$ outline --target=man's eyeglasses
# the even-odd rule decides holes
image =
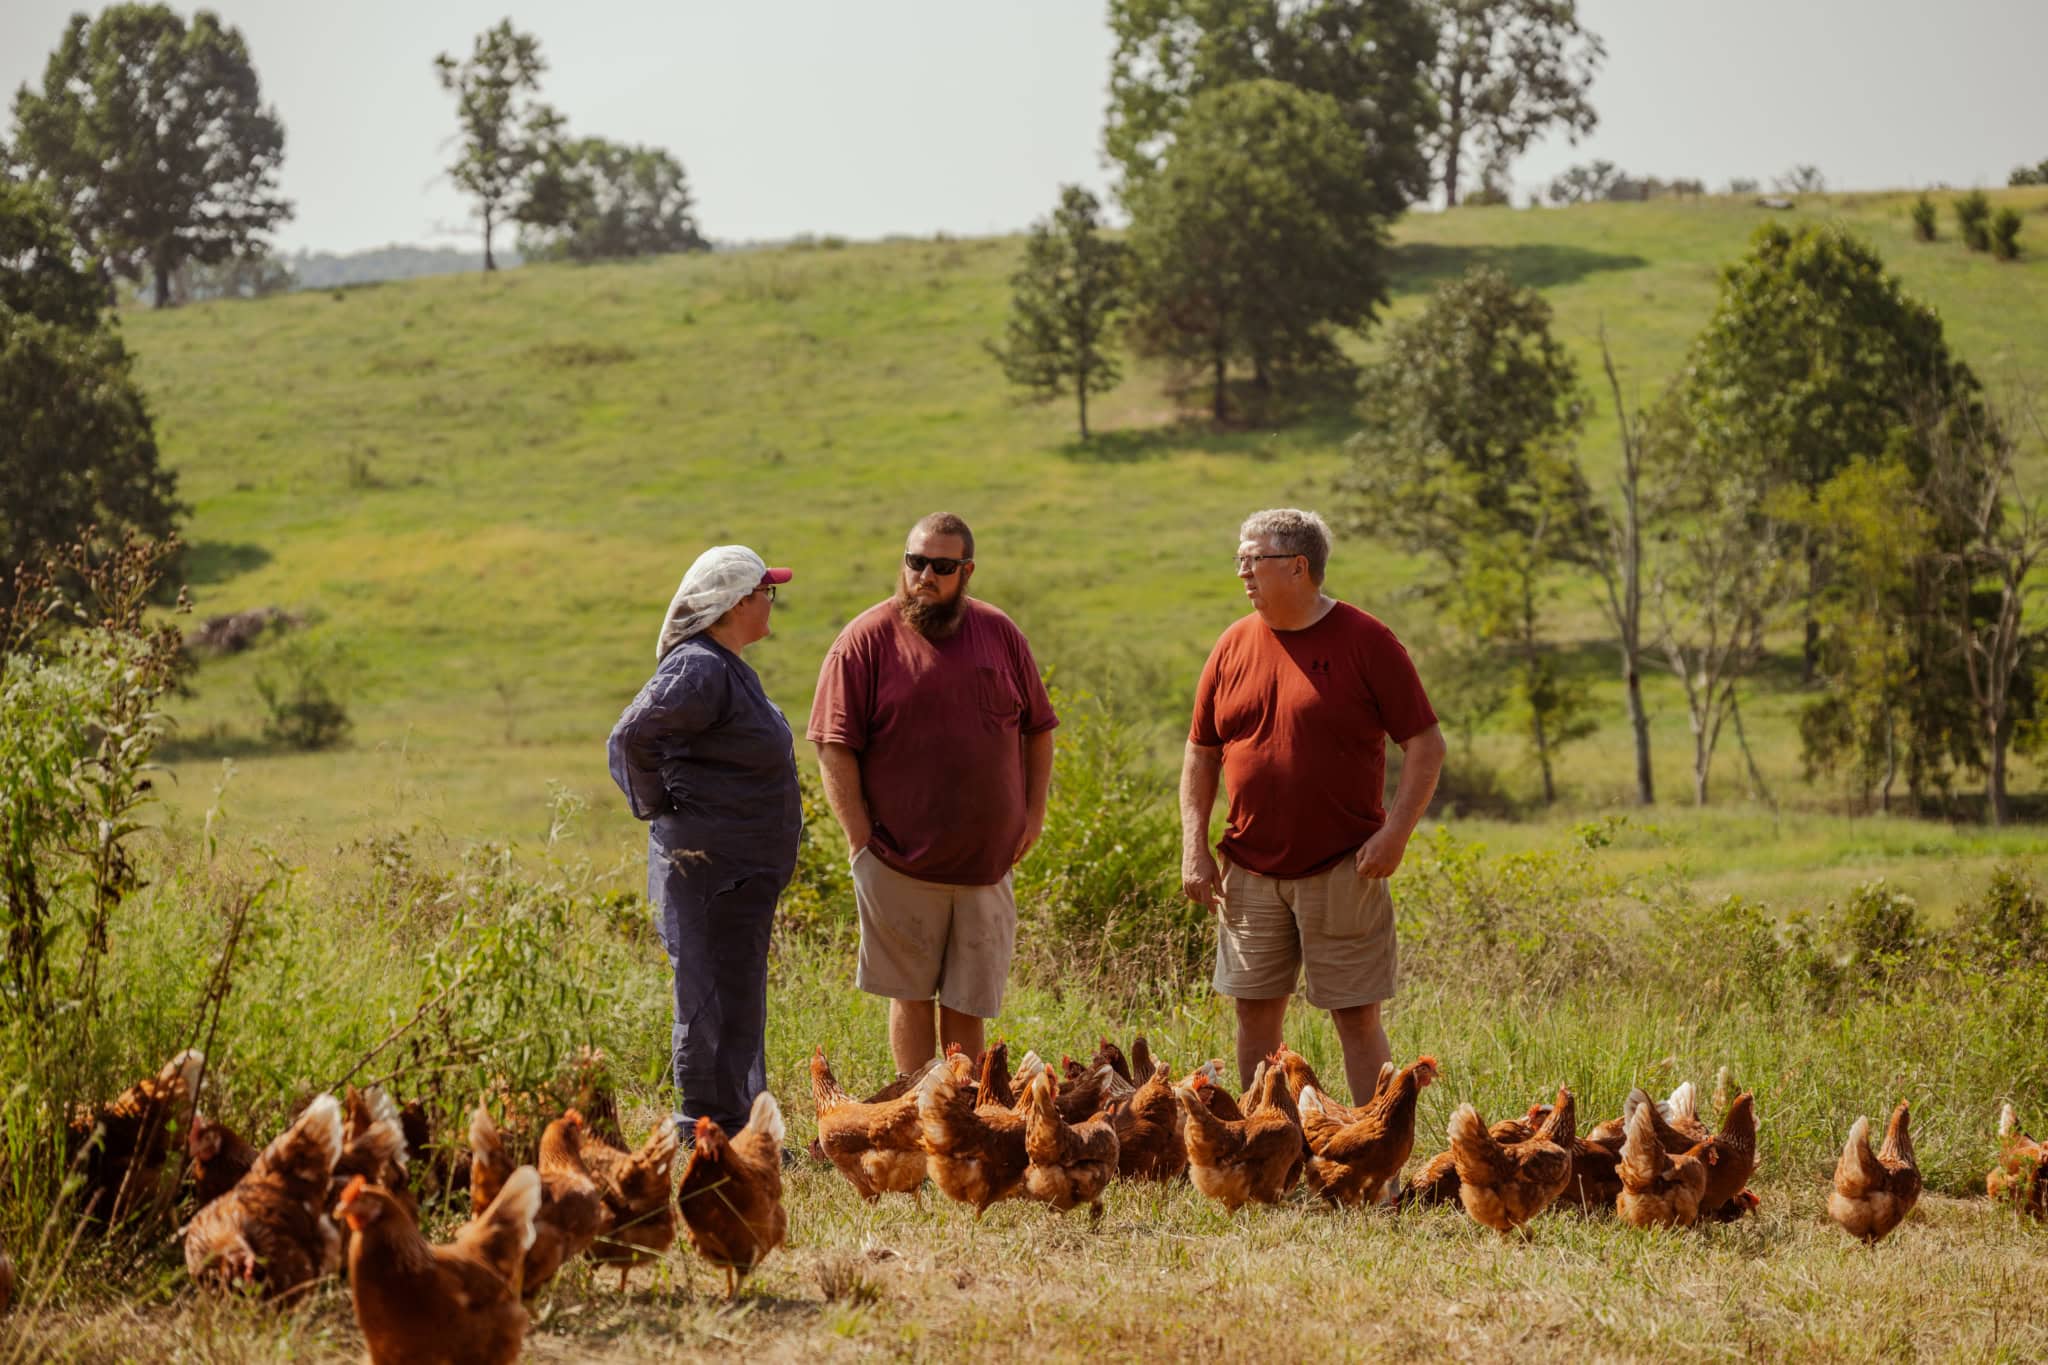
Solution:
[[[912,573],[922,573],[927,567],[938,577],[948,577],[957,572],[963,564],[973,563],[972,559],[949,557],[930,557],[913,553],[907,553],[903,556],[905,565]]]
[[[1296,554],[1268,553],[1259,554],[1240,554],[1235,557],[1235,567],[1241,572],[1260,560],[1279,559],[1291,559],[1300,557]]]

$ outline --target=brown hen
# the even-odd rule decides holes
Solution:
[[[926,1075],[916,1093],[920,1135],[932,1180],[949,1198],[975,1207],[977,1218],[998,1201],[1022,1195],[1028,1160],[1023,1117],[1008,1109],[977,1110],[968,1087],[969,1059],[956,1053]]]
[[[1911,1140],[1909,1104],[1901,1101],[1890,1118],[1881,1149],[1871,1152],[1868,1117],[1860,1116],[1852,1126],[1835,1171],[1828,1207],[1831,1217],[1845,1231],[1870,1245],[1884,1238],[1911,1212],[1923,1187]]]
[[[1627,1123],[1617,1171],[1622,1188],[1616,1197],[1617,1217],[1635,1227],[1691,1227],[1696,1220],[1710,1165],[1718,1156],[1706,1141],[1676,1156],[1665,1149],[1652,1120],[1656,1112],[1649,1104],[1636,1107]]]
[[[187,1178],[192,1185],[194,1208],[203,1208],[232,1189],[252,1168],[261,1152],[231,1128],[195,1112],[187,1139]]]
[[[534,1238],[525,1255],[521,1282],[523,1295],[529,1300],[547,1285],[566,1262],[589,1248],[605,1226],[605,1206],[597,1184],[581,1158],[582,1120],[579,1111],[572,1110],[543,1129],[537,1165],[543,1197],[534,1222]],[[480,1104],[473,1114],[470,1131],[472,1158],[470,1195],[473,1208],[490,1206],[514,1169],[488,1108]]]
[[[1391,1083],[1366,1104],[1350,1110],[1326,1101],[1313,1083],[1303,1086],[1299,1103],[1303,1134],[1310,1153],[1303,1171],[1307,1187],[1333,1206],[1355,1207],[1378,1202],[1384,1187],[1398,1175],[1413,1149],[1416,1109],[1421,1090],[1436,1080],[1437,1066],[1434,1057],[1424,1056],[1396,1074]]]
[[[678,1227],[674,1201],[674,1163],[679,1147],[679,1134],[673,1118],[663,1120],[639,1149],[629,1152],[585,1132],[580,1145],[584,1164],[598,1184],[605,1208],[603,1227],[588,1253],[592,1262],[620,1267],[620,1291],[625,1292],[632,1268],[654,1261],[674,1243]]]
[[[747,1124],[731,1138],[708,1116],[696,1120],[693,1148],[681,1174],[677,1202],[688,1238],[702,1257],[725,1272],[728,1303],[735,1298],[741,1280],[786,1238],[787,1215],[782,1203],[782,1148],[787,1128],[777,1100],[765,1090],[755,1098]]]
[[[1217,1118],[1203,1092],[1213,1086],[1206,1072],[1196,1074],[1191,1083],[1176,1090],[1185,1114],[1184,1138],[1189,1160],[1189,1174],[1196,1188],[1234,1212],[1247,1202],[1277,1204],[1298,1180],[1304,1159],[1301,1125],[1281,1069],[1263,1063],[1252,1090],[1248,1091],[1244,1118],[1234,1121]]]
[[[2019,1128],[2016,1111],[2009,1102],[2002,1105],[1998,1126],[1999,1144],[1998,1164],[1986,1175],[1987,1194],[1995,1201],[2009,1202],[2038,1219],[2048,1218],[2048,1182],[2039,1178],[2044,1161],[2048,1161],[2048,1145],[2030,1138]]]
[[[506,1179],[496,1198],[447,1245],[433,1246],[422,1237],[412,1216],[391,1192],[357,1178],[345,1188],[338,1207],[352,1234],[348,1262],[354,1314],[367,1343],[371,1365],[508,1365],[519,1358],[529,1319],[522,1302],[522,1263],[535,1238],[534,1224],[543,1195],[537,1170],[521,1166]]]
[[[1119,1144],[1112,1117],[1101,1116],[1071,1125],[1058,1115],[1052,1076],[1041,1071],[1032,1081],[1023,1100],[1027,1165],[1024,1185],[1029,1195],[1063,1213],[1082,1203],[1089,1204],[1091,1226],[1101,1220],[1101,1194],[1118,1170]]]
[[[297,1121],[264,1149],[241,1182],[197,1213],[185,1229],[183,1249],[188,1272],[205,1287],[222,1288],[243,1282],[258,1285],[267,1299],[292,1295],[313,1281],[336,1272],[341,1264],[340,1235],[326,1213],[332,1172],[342,1150],[343,1123],[340,1102],[326,1094],[316,1097]]]
[[[910,1193],[916,1200],[926,1177],[927,1160],[921,1142],[916,1092],[882,1102],[859,1103],[839,1086],[821,1049],[815,1050],[811,1062],[811,1076],[820,1150],[852,1185],[863,1200],[871,1203],[887,1192]]]
[[[1188,1156],[1184,1136],[1185,1119],[1164,1063],[1160,1063],[1129,1099],[1114,1110],[1112,1117],[1118,1140],[1118,1174],[1126,1179],[1170,1181],[1186,1173]]]
[[[1575,1109],[1570,1091],[1561,1087],[1551,1113],[1527,1140],[1504,1144],[1495,1139],[1471,1104],[1460,1105],[1448,1126],[1461,1201],[1471,1219],[1506,1235],[1518,1229],[1558,1198],[1569,1184]]]
[[[1695,1118],[1688,1124],[1682,1111],[1675,1122],[1666,1119],[1661,1108],[1650,1101],[1646,1093],[1638,1089],[1631,1092],[1624,1106],[1625,1122],[1640,1105],[1652,1108],[1651,1121],[1664,1148],[1674,1155],[1691,1150],[1702,1141],[1710,1142],[1713,1154],[1700,1204],[1701,1215],[1726,1221],[1756,1206],[1753,1196],[1745,1198],[1745,1187],[1756,1168],[1756,1126],[1753,1095],[1747,1091],[1737,1094],[1726,1110],[1720,1132],[1709,1136]]]
[[[75,1106],[67,1122],[66,1158],[82,1169],[85,1181],[79,1195],[82,1213],[96,1222],[120,1222],[152,1199],[169,1151],[172,1127],[188,1121],[206,1060],[198,1049],[185,1049],[166,1062],[156,1075],[139,1081],[112,1101],[96,1107]]]

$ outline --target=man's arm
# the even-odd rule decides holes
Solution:
[[[1026,784],[1026,822],[1023,835],[1012,859],[1012,866],[1021,861],[1043,832],[1054,753],[1053,730],[1045,730],[1023,737],[1023,748]]]
[[[1408,842],[1434,794],[1447,748],[1439,726],[1433,725],[1399,745],[1405,757],[1394,800],[1384,825],[1368,839],[1355,858],[1359,876],[1384,879],[1392,876],[1401,863]]]
[[[1212,906],[1221,902],[1220,875],[1208,842],[1209,821],[1220,782],[1222,755],[1221,746],[1203,746],[1191,742],[1186,743],[1179,790],[1183,843],[1183,893],[1192,902]]]
[[[872,838],[872,822],[863,794],[858,754],[847,745],[835,742],[820,742],[817,746],[824,791],[829,805],[847,837],[850,851],[858,853]]]

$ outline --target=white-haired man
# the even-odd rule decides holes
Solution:
[[[1436,718],[1407,652],[1386,624],[1322,591],[1331,540],[1327,525],[1314,512],[1274,508],[1251,515],[1241,527],[1235,567],[1253,611],[1224,631],[1208,658],[1198,685],[1180,785],[1185,895],[1216,910],[1219,928],[1214,988],[1235,1000],[1241,1080],[1281,1043],[1285,1009],[1300,975],[1310,1004],[1329,1011],[1342,1045],[1353,1101],[1366,1099],[1389,1052],[1380,1006],[1394,994],[1396,953],[1389,885],[1435,788],[1446,748]],[[1229,810],[1218,863],[1208,845],[1208,827],[1220,776],[1229,783]],[[1394,802],[1384,807],[1386,742],[1399,744],[1405,757]]]

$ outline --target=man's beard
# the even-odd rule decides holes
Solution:
[[[957,629],[967,603],[964,589],[948,600],[927,601],[914,596],[907,585],[899,584],[896,600],[896,609],[903,622],[924,637],[933,639],[949,637]]]

